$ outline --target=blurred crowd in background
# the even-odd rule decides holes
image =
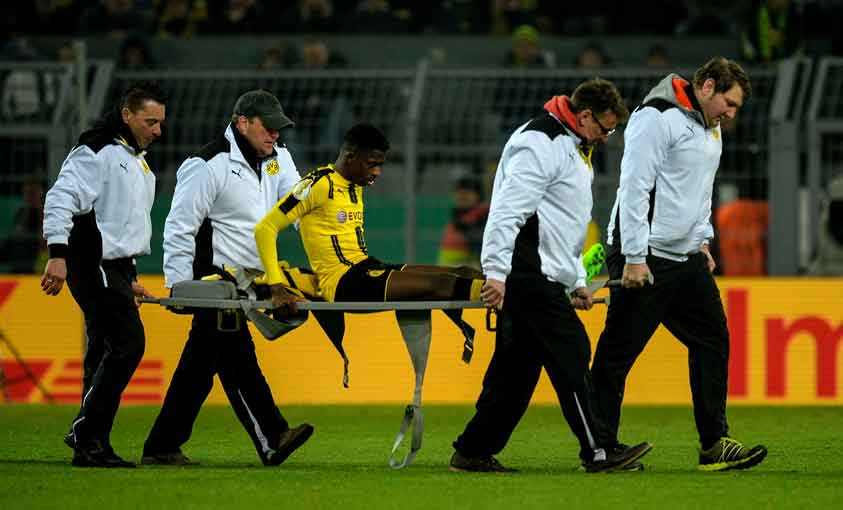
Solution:
[[[572,62],[557,60],[541,47],[540,36],[600,37],[629,35],[694,36],[719,36],[739,39],[744,62],[767,63],[806,50],[805,34],[816,40],[828,39],[831,52],[841,54],[843,45],[834,21],[843,19],[843,3],[837,0],[672,0],[576,2],[553,0],[437,0],[422,2],[403,0],[37,0],[26,2],[10,2],[3,4],[2,59],[34,59],[37,51],[20,44],[24,36],[111,36],[120,44],[120,63],[123,68],[147,69],[156,67],[147,45],[149,38],[184,38],[226,35],[314,35],[313,41],[297,47],[275,47],[268,49],[262,68],[332,68],[345,66],[346,60],[319,41],[318,35],[484,35],[513,37],[512,51],[501,60],[501,65],[511,67],[598,67],[612,65],[612,59],[598,42],[585,46]],[[644,60],[652,66],[670,65],[669,50],[655,45]]]
[[[765,8],[772,23],[785,32],[798,29],[801,19],[820,29],[833,27],[833,21],[826,14],[840,2],[828,0],[748,0],[742,1],[712,0],[649,0],[645,1],[607,0],[599,2],[567,2],[556,0],[436,0],[421,2],[409,0],[35,0],[3,6],[16,12],[15,22],[9,24],[7,31],[37,34],[77,35],[113,34],[140,31],[162,37],[188,37],[211,34],[301,33],[416,34],[424,33],[509,35],[519,25],[532,25],[545,34],[577,35],[666,34],[710,35],[734,34],[758,22],[758,8]],[[778,18],[788,17],[786,28]]]

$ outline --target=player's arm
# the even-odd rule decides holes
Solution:
[[[307,176],[296,184],[290,192],[282,198],[256,226],[254,231],[258,254],[262,263],[266,276],[266,283],[272,285],[281,282],[283,279],[278,266],[277,239],[278,233],[308,214],[322,203],[327,197],[327,179],[321,179],[315,182],[311,177]]]

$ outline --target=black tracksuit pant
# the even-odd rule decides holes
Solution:
[[[72,295],[83,311],[88,339],[85,357],[82,402],[79,413],[72,423],[71,429],[77,443],[82,444],[95,438],[109,445],[109,436],[119,405],[121,396],[142,358],[145,346],[144,329],[135,303],[131,285],[137,275],[132,259],[102,260],[100,267],[86,266],[69,261],[67,283]]]
[[[646,260],[656,284],[639,289],[612,289],[605,327],[597,345],[592,369],[597,414],[600,425],[600,442],[616,444],[626,377],[635,361],[659,325],[663,324],[674,336],[688,348],[688,364],[695,419],[701,443],[706,447],[728,433],[725,409],[726,405],[729,355],[729,336],[724,310],[716,283],[708,269],[705,254],[697,253],[684,262],[677,262],[649,255]],[[607,262],[611,279],[621,278],[625,261],[622,254],[610,251]]]
[[[503,449],[528,406],[544,366],[557,396],[564,416],[580,444],[580,458],[591,461],[598,446],[595,441],[591,399],[591,386],[588,365],[590,358],[590,343],[583,325],[573,309],[562,285],[548,281],[542,276],[521,277],[511,274],[507,280],[503,311],[498,316],[495,350],[484,378],[482,391],[476,404],[476,413],[452,446],[462,454],[469,457],[485,457],[499,453]]]
[[[250,437],[262,461],[266,462],[267,458],[277,447],[282,433],[290,427],[276,406],[270,389],[261,371],[255,352],[255,347],[244,316],[239,316],[240,327],[232,332],[219,331],[217,323],[217,310],[198,311],[194,316],[189,336],[167,392],[162,408],[144,445],[144,455],[149,455],[179,452],[182,445],[187,442],[201,407],[212,389],[214,375],[218,375],[225,393],[238,418]]]

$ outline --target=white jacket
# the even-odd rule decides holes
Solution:
[[[57,179],[45,197],[43,235],[51,249],[51,256],[56,245],[68,245],[74,218],[94,212],[97,227],[102,238],[102,260],[111,260],[150,254],[151,222],[150,215],[155,193],[155,177],[144,159],[145,151],[138,152],[119,133],[116,119],[109,118],[109,125],[101,124],[80,136],[80,142],[68,155],[63,163]],[[76,250],[99,254],[99,247],[77,246]]]
[[[588,224],[591,218],[593,172],[585,156],[580,151],[581,141],[577,135],[550,113],[546,113],[517,128],[504,147],[495,178],[489,214],[484,233],[481,262],[485,277],[503,281],[513,275],[542,275],[548,280],[562,284],[568,292],[585,285],[586,274],[582,262],[582,251]]]
[[[163,240],[165,285],[170,288],[176,282],[194,279],[194,263],[197,257],[206,257],[208,262],[219,268],[226,266],[259,270],[262,266],[258,257],[253,228],[266,214],[300,179],[291,155],[286,148],[276,145],[275,156],[260,161],[260,179],[243,154],[229,124],[223,136],[203,148],[200,153],[185,160],[177,172],[177,182],[171,208],[166,220]],[[204,222],[207,226],[203,232],[211,238],[204,240],[210,249],[208,254],[196,254],[197,236]]]
[[[688,255],[698,252],[714,235],[710,221],[712,189],[722,150],[720,126],[708,127],[690,88],[686,94],[688,101],[678,99],[674,87],[674,80],[678,86],[690,87],[678,75],[669,75],[653,89],[631,116],[624,133],[625,146],[621,164],[620,182],[608,229],[608,245],[618,246],[628,263],[644,263],[649,249],[656,256],[678,261],[686,261]]]

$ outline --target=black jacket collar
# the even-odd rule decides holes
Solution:
[[[123,120],[119,107],[110,110],[97,121],[91,129],[86,131],[81,134],[78,141],[80,145],[88,145],[99,147],[110,144],[115,140],[121,140],[138,155],[143,152],[139,147],[138,143],[127,124]]]
[[[693,86],[690,82],[683,88],[691,104],[692,108],[700,114],[702,118],[704,127],[708,128],[707,122],[702,108],[694,92]]]

